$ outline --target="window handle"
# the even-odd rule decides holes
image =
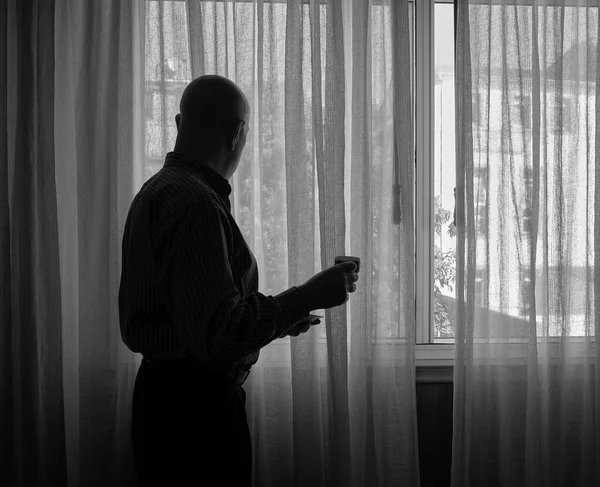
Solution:
[[[453,219],[452,226],[453,224],[455,228],[456,226],[456,187],[454,187],[454,204]]]
[[[395,225],[399,225],[401,221],[401,216],[400,193],[400,183],[396,182],[393,185],[393,203],[392,207],[393,217],[393,222]]]

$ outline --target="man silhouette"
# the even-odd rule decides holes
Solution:
[[[252,467],[251,441],[245,410],[246,395],[242,385],[252,366],[258,359],[260,349],[277,338],[306,332],[314,322],[309,316],[309,311],[342,305],[356,288],[355,263],[349,262],[333,266],[317,274],[300,286],[294,286],[276,296],[266,296],[258,292],[258,275],[256,261],[230,212],[231,187],[228,182],[238,166],[249,129],[250,108],[246,97],[233,82],[221,76],[207,75],[195,79],[184,89],[176,122],[178,133],[174,151],[167,154],[163,168],[143,185],[131,204],[123,237],[119,311],[122,339],[130,349],[144,355],[134,386],[132,414],[132,444],[139,485],[201,485],[250,486]]]

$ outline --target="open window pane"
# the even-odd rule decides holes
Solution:
[[[456,233],[454,224],[455,150],[455,107],[454,84],[454,8],[453,4],[436,3],[434,13],[434,105],[433,109],[434,125],[434,186],[433,190],[434,204],[434,217],[433,300],[433,342],[454,337],[455,308],[454,287],[456,264]]]

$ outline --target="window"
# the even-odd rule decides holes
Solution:
[[[488,259],[487,263],[479,262],[475,278],[475,339],[487,336],[500,342],[525,342],[528,338],[529,316],[533,309],[530,295],[534,294],[538,336],[558,337],[563,334],[577,341],[591,324],[589,305],[593,267],[592,251],[586,251],[584,241],[591,241],[591,229],[584,223],[590,220],[591,194],[589,149],[593,146],[593,126],[596,86],[583,60],[596,54],[596,48],[572,33],[585,26],[580,8],[567,8],[556,13],[551,6],[543,15],[565,15],[565,24],[561,63],[551,56],[540,58],[540,87],[535,89],[530,70],[523,69],[521,78],[490,61],[489,79],[475,78],[472,95],[473,117],[475,223],[477,232],[478,260]],[[442,30],[453,23],[453,5],[436,3],[432,14],[417,2],[417,11],[434,18],[432,28],[416,21],[417,57],[417,77],[428,80],[422,69],[433,74],[431,84],[417,82],[417,96],[433,99],[433,107],[417,109],[417,128],[422,131],[421,155],[417,154],[418,193],[421,206],[418,231],[424,233],[416,249],[432,248],[433,263],[429,265],[427,252],[423,251],[418,261],[422,294],[428,290],[427,276],[431,276],[433,302],[431,308],[426,301],[419,307],[425,311],[419,320],[421,344],[453,342],[447,332],[452,331],[453,294],[447,286],[454,274],[444,271],[455,242],[441,224],[451,219],[455,167],[454,148],[446,154],[447,144],[454,139],[454,100],[453,83],[446,88],[443,61],[446,49],[452,55],[453,37]],[[527,248],[533,227],[533,107],[540,109],[540,177],[556,182],[562,177],[559,190],[540,195],[539,233],[538,247],[544,230],[554,237],[558,231],[567,250],[549,248],[549,268],[530,269]],[[497,243],[504,227],[510,237],[502,244],[511,257],[504,266],[500,265]],[[515,180],[510,192],[499,194],[499,178],[509,175]],[[431,351],[436,346],[422,345],[427,357],[436,356]],[[427,216],[436,225],[432,230],[426,226]],[[538,88],[542,94],[537,100],[531,94]],[[418,91],[421,86],[431,86],[432,94],[425,90]],[[508,202],[503,210],[499,209],[501,198]],[[418,48],[433,42],[434,48]],[[433,133],[433,141],[427,141],[427,133]]]
[[[511,76],[492,66],[489,84],[485,81],[474,82],[472,96],[473,118],[475,222],[480,255],[489,254],[487,265],[477,269],[475,280],[475,338],[489,336],[494,339],[516,341],[526,339],[531,302],[530,295],[535,292],[539,336],[555,336],[565,333],[572,338],[584,335],[585,311],[586,273],[591,272],[590,259],[581,254],[582,247],[572,238],[573,261],[563,268],[536,269],[534,283],[527,262],[500,271],[495,247],[500,229],[497,188],[502,166],[515,172],[518,198],[511,202],[510,215],[503,222],[512,225],[509,232],[520,233],[524,247],[533,228],[532,198],[533,178],[531,156],[533,111],[532,84],[526,72],[519,86],[512,86]],[[453,226],[455,174],[454,53],[454,4],[416,0],[415,41],[416,91],[417,239],[417,327],[417,357],[440,363],[449,362],[453,356],[455,299],[454,292],[456,238]],[[547,145],[542,147],[542,165],[551,175],[557,165],[552,160],[561,158],[573,168],[568,178],[573,191],[589,192],[584,183],[586,167],[583,127],[592,115],[594,84],[587,86],[581,81],[587,79],[575,69],[586,52],[596,53],[596,46],[576,45],[580,38],[565,34],[562,84],[556,84],[554,66],[541,66],[540,76],[547,91],[540,99],[541,133],[548,136]],[[573,206],[573,234],[584,240],[586,236],[584,199],[574,195],[565,196]],[[543,290],[547,282],[564,290],[564,299],[547,300]],[[569,30],[580,24],[577,9],[568,9],[565,22]],[[539,225],[543,225],[547,218],[540,214]],[[567,313],[567,324],[560,320]],[[516,256],[517,248],[508,250]]]
[[[433,360],[452,358],[455,324],[456,231],[453,224],[455,209],[455,137],[454,4],[448,1],[414,0],[409,3],[411,15],[415,128],[416,179],[415,206],[416,240],[417,358]],[[266,108],[259,116],[263,130],[248,141],[247,151],[261,152],[261,164],[241,164],[236,176],[240,189],[234,202],[239,211],[236,217],[243,232],[262,240],[264,255],[257,255],[259,265],[268,271],[260,277],[269,292],[279,291],[287,284],[286,263],[287,247],[283,239],[273,238],[267,228],[276,228],[278,234],[284,234],[286,203],[285,180],[280,163],[284,156],[283,130],[285,115],[283,111],[284,74],[278,60],[285,56],[285,2],[270,1],[262,4],[270,24],[263,26],[264,53],[271,53],[258,65],[250,55],[237,67],[223,53],[232,42],[230,25],[238,25],[235,42],[251,42],[260,31],[253,29],[256,4],[252,2],[237,2],[234,15],[229,2],[208,2],[202,7],[210,21],[206,25],[205,61],[209,71],[240,69],[240,76],[249,84],[241,89],[252,89],[252,77],[259,66],[271,75],[262,100]],[[190,64],[184,1],[149,1],[148,15],[159,19],[148,23],[150,32],[156,24],[164,26],[164,33],[151,32],[146,63],[146,126],[147,178],[162,166],[165,151],[172,147],[176,132],[173,121],[179,98],[190,77]],[[473,86],[473,126],[490,124],[486,133],[474,134],[475,158],[481,158],[475,169],[475,213],[478,242],[497,232],[498,222],[495,186],[498,162],[505,156],[500,151],[507,126],[515,133],[525,134],[520,140],[531,138],[532,102],[527,83],[520,94],[503,102],[500,75],[494,72],[489,87]],[[378,82],[372,85],[373,161],[383,179],[382,167],[388,156],[375,141],[390,137],[391,129],[387,89],[389,78],[390,13],[387,5],[374,1],[372,5],[371,37],[373,70],[378,70]],[[548,100],[540,101],[549,132],[556,132],[561,123],[563,133],[573,131],[581,110],[577,96],[564,97],[562,109],[555,107],[555,97],[550,92]],[[493,264],[486,269],[478,269],[476,279],[476,302],[478,308],[493,308],[496,290],[489,284],[496,271]],[[530,284],[524,279],[511,292],[511,309],[504,315],[495,313],[500,327],[504,318],[520,318],[529,311],[519,295]],[[383,204],[373,210],[374,232],[381,232],[381,239],[387,238]],[[529,147],[522,144],[512,148],[517,166]],[[531,226],[531,213],[524,209],[519,222],[524,231]],[[312,28],[309,7],[306,1],[303,19],[305,32]],[[395,286],[382,286],[381,292],[391,299],[396,291]],[[523,185],[532,184],[526,165],[521,168]],[[392,312],[377,321],[394,325]],[[401,332],[392,329],[389,336],[397,339]],[[583,275],[573,270],[573,283]],[[392,272],[382,265],[375,272]],[[167,8],[158,8],[157,4],[168,4]],[[490,160],[482,162],[484,152]],[[267,171],[271,177],[260,179]],[[303,42],[310,43],[310,35]],[[314,150],[307,144],[307,152]]]

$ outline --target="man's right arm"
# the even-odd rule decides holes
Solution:
[[[231,236],[229,225],[224,215],[209,201],[200,201],[194,205],[180,221],[175,237],[171,283],[171,301],[173,321],[195,357],[203,361],[222,360],[235,362],[263,347],[293,327],[295,323],[307,316],[309,311],[301,289],[293,287],[274,297],[255,292],[242,300],[240,291],[236,288],[229,259],[229,243]]]

